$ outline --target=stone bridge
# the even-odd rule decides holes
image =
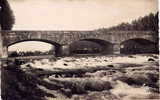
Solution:
[[[55,49],[56,55],[69,55],[69,53],[70,53],[68,49],[69,45],[77,41],[85,40],[90,41],[96,42],[104,47],[104,50],[106,50],[109,48],[113,48],[112,54],[118,54],[120,53],[121,43],[122,43],[129,40],[136,39],[144,39],[152,42],[155,43],[157,37],[154,32],[150,31],[110,31],[106,32],[94,31],[1,31],[0,34],[0,56],[3,57],[7,57],[8,55],[7,50],[8,52],[8,46],[12,45],[19,42],[28,41],[40,41],[50,43],[54,45],[56,50]],[[111,45],[111,47],[107,47],[107,45]]]

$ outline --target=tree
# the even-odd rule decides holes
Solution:
[[[15,19],[13,13],[7,0],[0,0],[0,25],[2,30],[11,30],[13,26],[14,22],[15,24]]]
[[[106,32],[104,31],[115,30],[121,30],[126,31],[128,30],[133,31],[137,30],[138,31],[153,31],[157,33],[158,33],[158,21],[159,23],[158,16],[158,11],[156,14],[150,13],[150,14],[143,17],[139,17],[138,19],[134,20],[130,23],[124,23],[124,22],[116,26],[115,26],[108,28],[99,29],[99,31],[103,31]]]

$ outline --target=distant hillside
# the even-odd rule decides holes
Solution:
[[[131,23],[127,23],[127,22],[119,24],[119,25],[108,28],[102,28],[97,30],[100,31],[106,31],[117,30],[130,31],[134,30],[141,31],[153,31],[158,32],[158,21],[159,23],[158,16],[158,11],[156,14],[150,13],[150,14],[143,17],[139,17],[139,19],[135,20],[134,19]]]

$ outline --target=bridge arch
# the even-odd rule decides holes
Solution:
[[[59,56],[61,52],[61,45],[58,43],[50,40],[40,39],[24,39],[26,40],[21,40],[13,42],[14,43],[9,43],[7,46],[7,50],[8,52],[8,48],[13,45],[18,43],[30,41],[34,41],[47,43],[53,45],[55,49],[55,56]]]
[[[83,53],[81,54],[85,53],[83,54],[87,53],[86,54],[90,53],[95,54],[112,54],[113,52],[113,45],[112,43],[105,40],[92,38],[88,38],[86,39],[81,39],[73,42],[69,45],[70,51],[71,54],[78,53]],[[78,52],[75,52],[76,51]]]
[[[133,39],[129,39],[124,41],[120,43],[120,53],[123,54],[134,54],[149,53],[157,53],[158,51],[158,44],[155,42],[154,41],[142,38],[131,38]]]

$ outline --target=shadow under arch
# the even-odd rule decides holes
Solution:
[[[158,43],[156,43],[152,41],[146,39],[140,38],[133,38],[135,39],[131,39],[121,42],[120,53],[123,54],[137,54],[152,53],[158,53],[159,52],[158,49]]]
[[[71,55],[72,54],[113,54],[113,44],[107,41],[99,39],[94,39],[91,38],[87,39],[83,39],[76,41],[72,42],[69,46]],[[84,49],[86,48],[87,50]],[[74,52],[77,51],[79,52]]]
[[[55,56],[60,56],[61,50],[61,45],[58,43],[50,40],[36,39],[26,39],[28,40],[23,40],[17,41],[13,43],[8,44],[7,47],[7,51],[9,47],[15,44],[23,42],[34,41],[47,43],[53,45],[55,48]]]

